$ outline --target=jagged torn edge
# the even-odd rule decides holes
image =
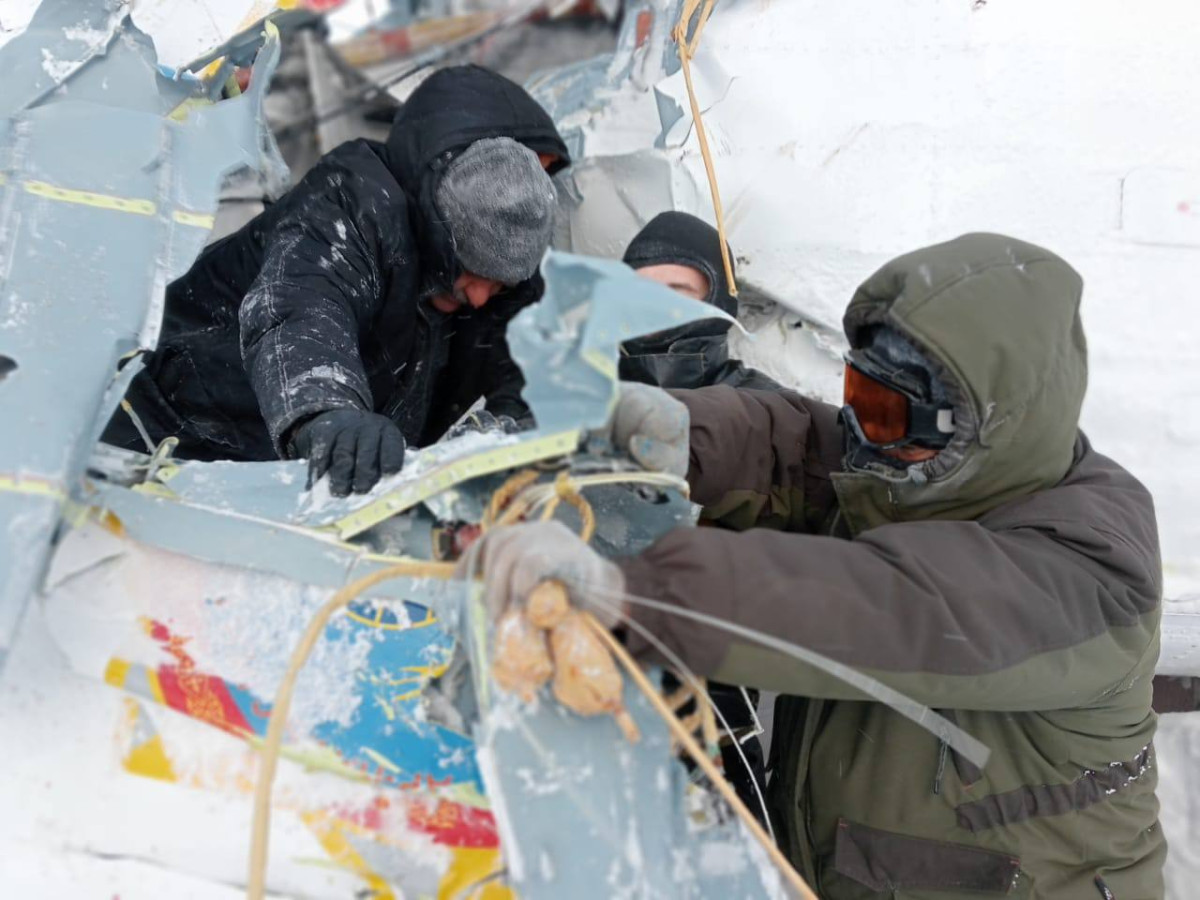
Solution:
[[[541,263],[546,289],[541,301],[521,311],[509,324],[507,335],[511,355],[527,378],[522,394],[543,433],[552,433],[570,428],[597,429],[606,424],[619,393],[618,366],[620,344],[627,340],[695,321],[718,318],[740,327],[736,320],[713,306],[684,296],[638,275],[624,263],[551,250]]]

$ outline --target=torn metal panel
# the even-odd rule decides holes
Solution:
[[[370,553],[366,548],[339,542],[330,534],[269,519],[258,519],[224,510],[199,507],[178,500],[120,487],[102,487],[87,499],[90,506],[112,520],[129,539],[216,564],[233,565],[287,577],[306,584],[325,587],[339,587],[359,577],[393,564],[397,559]],[[437,607],[444,597],[455,592],[448,582],[396,578],[369,591],[371,596],[402,597],[421,595],[426,604]]]
[[[159,63],[170,77],[177,77],[197,60],[219,48],[223,51],[233,41],[242,36],[276,8],[292,6],[294,2],[270,0],[136,0],[131,13],[133,22],[137,28],[153,37]]]
[[[278,56],[277,36],[266,41],[251,88],[240,98],[190,112],[179,121],[166,115],[181,102],[181,84],[164,79],[155,69],[152,45],[125,22],[126,5],[94,0],[84,3],[44,2],[27,31],[0,49],[0,66],[8,73],[0,86],[0,108],[9,114],[0,126],[0,351],[11,364],[0,388],[0,416],[8,425],[0,456],[0,521],[7,523],[7,538],[0,542],[0,664],[6,654],[14,628],[41,575],[64,499],[79,484],[92,439],[121,396],[111,389],[119,358],[156,342],[165,284],[186,270],[202,246],[211,224],[221,178],[233,168],[263,165],[270,152],[260,126],[262,96]],[[206,86],[196,81],[194,95],[204,99]]]
[[[540,433],[554,433],[569,425],[591,431],[605,425],[617,396],[617,362],[620,344],[628,339],[714,316],[729,318],[711,306],[694,300],[639,276],[622,263],[550,251],[541,267],[547,290],[542,301],[521,311],[509,325],[508,341],[512,357],[529,374],[522,395],[534,414]]]
[[[719,823],[713,814],[700,826],[688,814],[689,779],[672,750],[669,732],[643,695],[627,684],[625,704],[643,734],[640,743],[630,746],[609,717],[586,719],[562,711],[547,696],[534,708],[514,709],[508,696],[486,711],[476,732],[480,765],[501,836],[510,882],[524,900],[558,900],[565,897],[635,897],[650,900],[681,900],[685,898],[786,898],[779,874],[735,818]]]
[[[104,55],[130,9],[129,0],[92,0],[86,3],[75,0],[43,0],[25,31],[10,40],[1,50],[5,74],[0,90],[0,118],[7,118],[45,98],[95,58]]]

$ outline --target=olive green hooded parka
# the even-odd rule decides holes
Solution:
[[[1046,250],[1007,237],[974,233],[887,263],[857,291],[844,317],[852,347],[868,325],[887,323],[923,349],[955,396],[956,438],[937,458],[904,471],[842,472],[842,431],[836,409],[798,396],[717,387],[677,393],[690,410],[692,495],[719,528],[676,529],[638,557],[622,562],[630,594],[654,597],[773,634],[854,667],[940,712],[992,749],[982,771],[917,724],[809,665],[680,617],[638,607],[633,614],[703,676],[783,692],[776,714],[769,794],[779,837],[790,857],[824,898],[932,900],[1002,896],[1064,900],[1161,898],[1165,843],[1157,820],[1151,682],[1159,644],[1161,573],[1154,510],[1148,491],[1129,473],[1091,448],[1077,426],[1086,384],[1086,348],[1079,315],[1082,280],[1065,262]]]

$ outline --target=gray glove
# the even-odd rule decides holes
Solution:
[[[572,531],[560,522],[548,521],[494,528],[483,537],[475,558],[482,566],[485,583],[485,602],[493,622],[513,604],[522,603],[539,583],[553,579],[561,581],[567,588],[573,607],[592,612],[601,623],[612,628],[618,621],[623,609],[624,577],[619,567],[596,553]],[[470,554],[459,565],[460,574],[465,572]]]
[[[686,477],[689,463],[689,415],[687,407],[659,388],[634,382],[620,382],[620,394],[611,422],[610,440],[618,450],[626,451],[646,469]]]
[[[350,492],[363,493],[369,491],[382,476],[396,473],[402,468],[406,447],[404,436],[388,417],[359,409],[343,408],[320,413],[296,428],[290,447],[294,453],[309,460],[309,489],[328,471],[330,479],[330,492],[335,496],[347,496]]]

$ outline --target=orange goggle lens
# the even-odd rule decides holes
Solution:
[[[902,440],[907,436],[909,404],[906,396],[865,374],[848,363],[845,367],[844,403],[852,407],[865,436],[875,444],[889,444]]]

